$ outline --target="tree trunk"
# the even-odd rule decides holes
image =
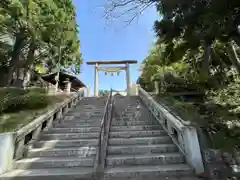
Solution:
[[[211,60],[212,46],[211,48],[212,43],[209,43],[209,42],[205,40],[203,45],[204,49],[204,55],[202,65],[202,72],[204,76],[209,77],[210,75],[210,69],[209,65],[210,66],[209,64]]]
[[[27,55],[27,60],[24,67],[25,69],[24,74],[23,87],[26,87],[30,81],[31,80],[31,76],[32,70],[34,66],[33,63],[34,65],[34,55],[36,50],[36,46],[34,41],[32,41],[29,47],[28,56]]]
[[[25,68],[24,77],[23,81],[23,85],[22,85],[24,88],[28,86],[30,81],[31,81],[32,74],[32,70],[34,66],[33,65],[32,63],[28,68]]]
[[[227,50],[231,61],[233,65],[236,69],[238,72],[239,74],[240,72],[240,60],[237,54],[236,49],[234,45],[234,41],[232,40],[230,40],[227,45]]]
[[[7,75],[2,69],[1,67],[0,70],[0,87],[3,87],[7,85]]]
[[[24,71],[23,68],[16,67],[16,70],[13,72],[17,75],[16,76],[13,80],[11,84],[11,86],[17,87],[18,88],[22,88],[23,87],[22,84],[24,75]]]
[[[225,67],[229,67],[227,65],[222,59],[213,47],[212,52],[213,54],[212,55],[214,56],[214,60],[215,58],[218,62],[220,66],[221,70],[224,70]]]
[[[7,76],[7,84],[8,86],[12,84],[11,83],[13,79],[13,74],[19,63],[20,59],[21,51],[23,43],[25,39],[26,38],[19,33],[20,34],[16,35],[16,40],[14,45],[12,54],[10,63]]]

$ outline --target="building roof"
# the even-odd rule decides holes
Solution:
[[[68,79],[72,82],[74,82],[74,84],[78,84],[83,87],[86,87],[86,85],[80,80],[75,76],[71,74],[66,72],[60,71],[59,77],[60,81],[65,81],[63,80]],[[54,73],[44,74],[40,74],[43,79],[54,84],[56,84],[56,82],[55,78],[57,74],[57,72],[52,72]]]

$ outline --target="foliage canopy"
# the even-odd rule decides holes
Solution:
[[[61,67],[59,66],[66,67],[74,66],[75,68],[74,72],[79,73],[82,60],[80,49],[80,42],[78,39],[78,27],[76,23],[76,17],[75,8],[71,0],[27,0],[29,1],[21,0],[5,0],[1,2],[0,9],[0,66],[3,79],[1,79],[1,86],[11,85],[13,82],[21,76],[25,76],[27,72],[34,69],[33,66],[42,65],[46,66],[49,71]],[[19,68],[23,68],[26,70],[20,75],[19,73]]]

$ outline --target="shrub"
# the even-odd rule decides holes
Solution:
[[[24,96],[24,98],[22,105],[26,108],[24,109],[38,109],[46,107],[50,102],[50,101],[46,95],[41,93],[35,93],[32,92],[27,94]]]
[[[42,88],[31,88],[24,90],[25,89],[15,88],[3,88],[1,89],[0,90],[0,114],[4,112],[6,113],[20,111],[18,110],[29,109],[36,109],[43,108],[47,106],[50,100],[48,98],[46,94],[47,93],[46,89]]]
[[[38,93],[47,94],[47,92],[48,92],[46,88],[36,87],[31,87],[33,88],[28,88],[25,90],[29,93],[31,92]]]
[[[16,88],[1,88],[0,91],[0,113],[1,113],[6,110],[11,106],[15,106],[15,104],[17,101],[21,101],[21,98],[18,98],[22,96],[27,93],[26,92],[24,89]]]
[[[15,88],[11,87],[9,88],[0,88],[0,97],[1,99],[7,96],[12,96],[10,97],[24,95],[26,92],[26,90],[19,88]]]

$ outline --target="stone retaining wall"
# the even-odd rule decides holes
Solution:
[[[203,151],[203,158],[205,166],[205,170],[206,174],[205,175],[213,180],[227,180],[228,178],[232,180],[234,180],[240,177],[239,175],[240,171],[240,154],[239,152],[235,153],[225,152],[219,150],[213,149],[207,149]]]

